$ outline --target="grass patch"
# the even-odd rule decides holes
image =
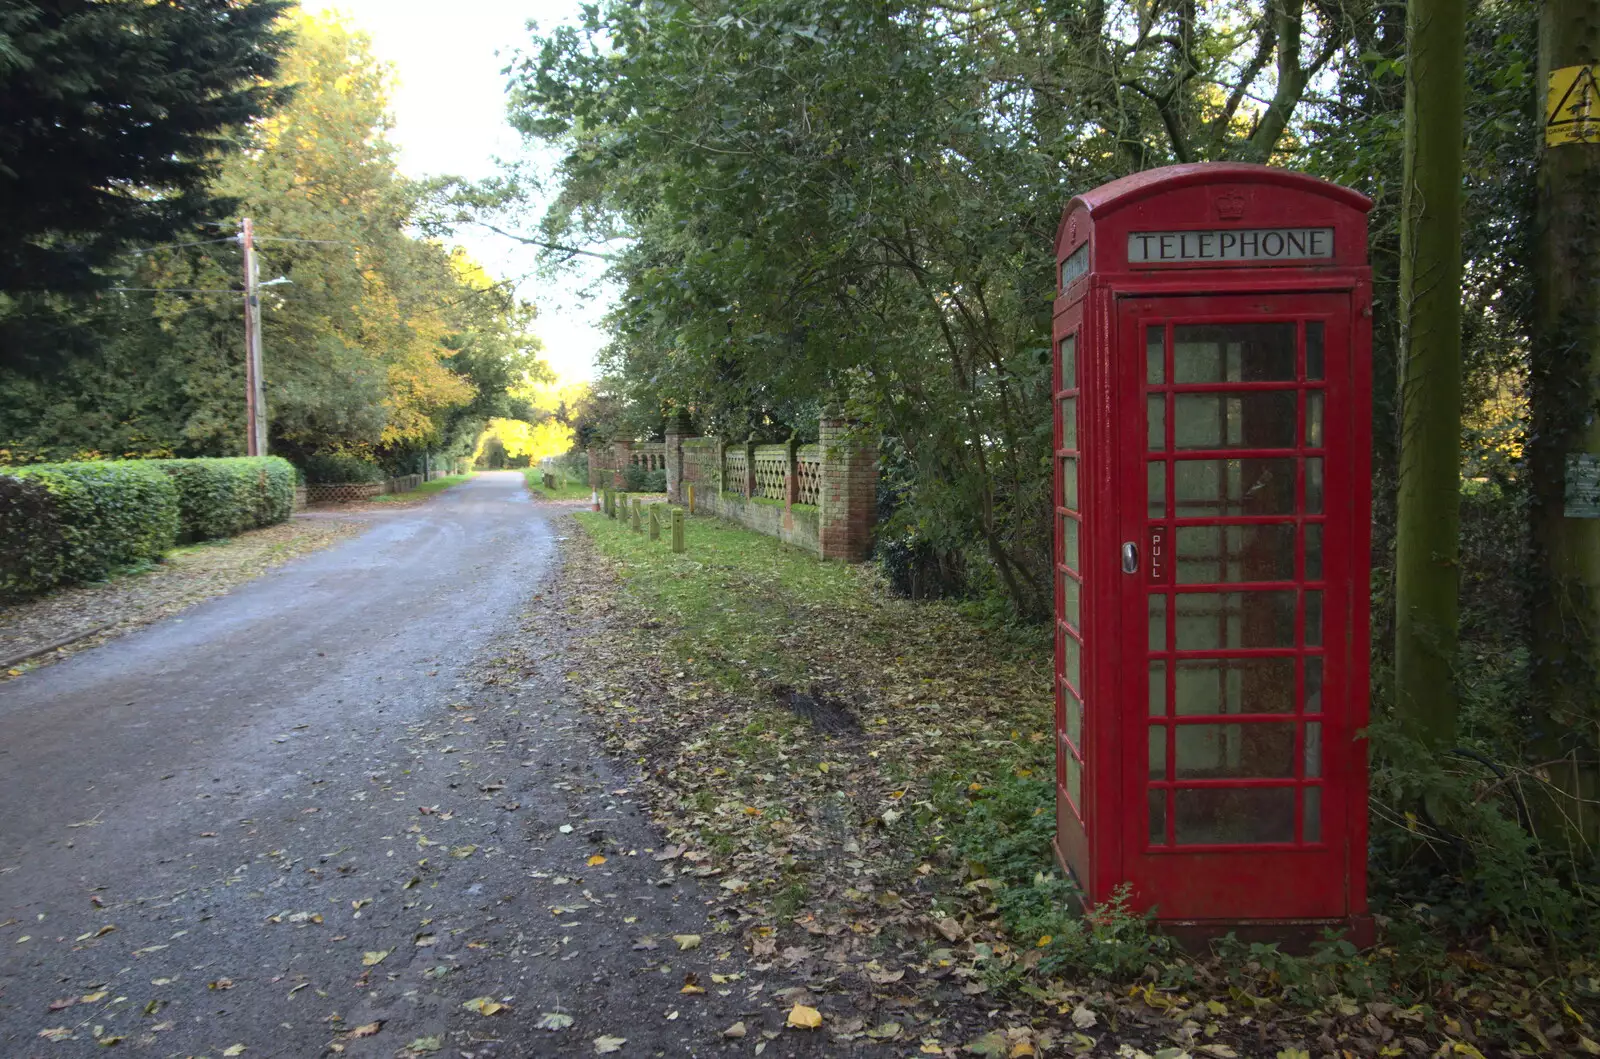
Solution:
[[[589,500],[591,496],[591,489],[586,479],[558,474],[554,475],[558,487],[553,490],[545,488],[542,481],[542,471],[538,468],[523,468],[524,482],[531,493],[548,500]]]
[[[373,501],[378,503],[407,501],[424,498],[471,479],[473,474],[446,476],[422,483],[418,487],[404,493],[394,494],[386,494],[375,497]]]

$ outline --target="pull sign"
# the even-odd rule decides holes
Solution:
[[[1148,560],[1149,578],[1151,582],[1161,582],[1165,580],[1168,563],[1168,557],[1166,553],[1166,535],[1164,527],[1159,525],[1150,527],[1149,534]]]

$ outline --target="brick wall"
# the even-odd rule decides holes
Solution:
[[[851,436],[850,425],[837,416],[822,420],[818,446],[758,446],[751,441],[729,443],[719,439],[688,436],[686,423],[669,426],[666,459],[669,503],[687,503],[686,485],[694,485],[696,513],[717,515],[824,557],[862,562],[870,549],[876,513],[877,448]],[[815,496],[817,503],[804,503],[802,498]]]

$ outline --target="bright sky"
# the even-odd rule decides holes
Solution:
[[[520,139],[505,121],[504,69],[513,51],[529,41],[528,20],[545,29],[576,20],[579,0],[301,0],[308,12],[340,11],[371,36],[377,57],[393,66],[397,83],[391,101],[395,122],[390,137],[400,150],[400,169],[410,177],[445,174],[481,179],[495,173],[495,156],[510,158],[521,152]],[[538,332],[545,344],[545,356],[565,382],[592,377],[594,355],[605,340],[598,327],[609,293],[598,286],[599,267],[579,276],[540,276],[535,251],[490,232],[463,230],[456,240],[498,278],[523,277],[519,293],[539,306]]]

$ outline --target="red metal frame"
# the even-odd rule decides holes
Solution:
[[[1347,189],[1268,167],[1215,164],[1171,167],[1114,182],[1073,201],[1063,218],[1056,249],[1066,286],[1055,304],[1057,853],[1094,903],[1126,881],[1139,907],[1154,907],[1161,920],[1221,929],[1252,923],[1344,923],[1365,936],[1366,756],[1370,502],[1370,281],[1365,259],[1365,199]],[[1331,233],[1333,256],[1310,261],[1130,262],[1130,235],[1151,246],[1150,232],[1203,232],[1313,228]],[[1174,341],[1179,329],[1232,326],[1241,366],[1247,343],[1237,335],[1259,334],[1257,358],[1279,356],[1273,378],[1192,383],[1178,378]],[[1228,505],[1227,475],[1251,473],[1278,505],[1272,511],[1177,512],[1179,466],[1190,480],[1212,471],[1224,492],[1208,501]],[[1177,431],[1193,426],[1192,406],[1221,393],[1235,400],[1231,423],[1258,434],[1215,449],[1181,448]],[[1216,644],[1178,647],[1178,614],[1184,600],[1223,606],[1236,596],[1238,614],[1216,619]],[[1179,668],[1193,677],[1201,660],[1216,663],[1215,712],[1179,714]],[[1285,698],[1274,713],[1222,712],[1232,680],[1261,699]],[[1241,841],[1195,842],[1205,818],[1245,829]],[[1220,580],[1193,580],[1191,542],[1205,542]],[[1239,810],[1275,790],[1292,809],[1286,826],[1269,812]],[[1146,328],[1159,327],[1160,380],[1148,378]],[[1321,333],[1322,378],[1308,378],[1308,337]],[[1159,644],[1151,645],[1151,597],[1165,599]],[[1216,759],[1218,775],[1179,774],[1208,753]],[[1151,398],[1163,409],[1153,446],[1146,419]],[[1308,510],[1308,482],[1319,467],[1322,503]],[[1135,573],[1120,568],[1123,542],[1139,549]],[[1149,510],[1153,464],[1161,467],[1158,511]],[[1226,775],[1267,759],[1274,763],[1264,775]],[[1227,643],[1224,634],[1267,636],[1271,644]],[[1263,439],[1263,427],[1290,422],[1293,435]],[[1310,700],[1306,678],[1320,662],[1320,692]],[[1275,621],[1267,604],[1291,601],[1286,622]],[[1309,643],[1307,616],[1319,612],[1322,635]],[[1305,434],[1320,399],[1321,438]],[[1319,766],[1311,776],[1308,742],[1315,734]],[[1283,416],[1259,415],[1274,393]],[[1230,558],[1231,536],[1251,549]],[[1293,472],[1292,494],[1273,484]],[[1164,807],[1152,830],[1153,796]],[[1152,662],[1160,666],[1153,707]],[[1180,835],[1179,803],[1190,810]],[[1195,810],[1212,798],[1210,819]]]

